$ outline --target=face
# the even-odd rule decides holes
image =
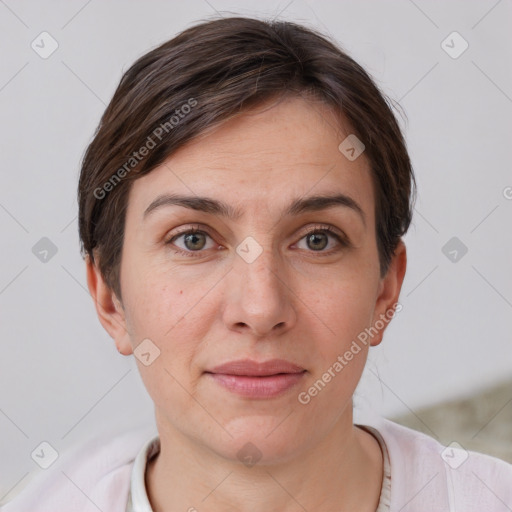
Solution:
[[[403,274],[393,263],[385,279],[380,277],[375,225],[375,198],[368,162],[363,155],[350,162],[337,147],[351,132],[342,128],[328,107],[298,99],[289,99],[250,111],[180,149],[162,165],[135,182],[129,196],[121,268],[122,301],[101,318],[122,353],[130,354],[144,339],[147,365],[137,358],[140,373],[155,406],[159,431],[178,434],[226,458],[236,459],[248,441],[257,447],[266,462],[284,461],[319,443],[342,419],[351,418],[352,396],[364,367],[369,345],[380,343],[382,330],[355,349],[353,342],[389,310],[397,300]]]

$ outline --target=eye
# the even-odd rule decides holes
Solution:
[[[329,254],[351,245],[348,239],[343,233],[336,230],[328,225],[323,226],[318,226],[310,230],[301,238],[297,244],[297,248],[306,250],[310,252],[315,252]],[[171,238],[165,242],[175,253],[191,257],[200,256],[205,250],[213,248],[217,246],[211,236],[206,232],[197,228],[191,228],[189,227],[171,236]]]
[[[195,228],[190,228],[171,237],[165,244],[173,246],[173,250],[178,253],[188,256],[195,256],[191,253],[200,252],[204,249],[210,249],[214,247],[213,239],[205,232]],[[208,247],[208,238],[210,240],[210,244]]]
[[[350,245],[347,239],[329,226],[324,226],[322,227],[317,227],[307,232],[305,236],[298,242],[297,247],[301,249],[308,249],[314,252],[322,252],[329,253],[335,251],[337,247],[346,247]],[[302,241],[305,241],[305,247],[300,245]],[[323,250],[327,248],[329,250]]]

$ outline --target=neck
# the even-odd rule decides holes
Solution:
[[[292,512],[307,510],[340,511],[353,510],[375,512],[378,504],[383,474],[383,462],[380,447],[374,437],[352,424],[352,410],[340,418],[328,434],[313,448],[286,462],[248,467],[236,461],[225,458],[170,427],[165,428],[159,423],[161,449],[159,454],[148,463],[146,475],[146,487],[154,512],[182,510],[193,512],[226,512],[234,509],[241,512],[269,511]]]

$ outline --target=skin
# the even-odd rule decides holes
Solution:
[[[371,326],[397,303],[406,268],[406,246],[400,241],[386,276],[380,276],[375,224],[375,198],[369,166],[364,154],[351,163],[337,148],[350,132],[349,126],[340,126],[332,111],[322,104],[299,98],[289,98],[247,111],[180,149],[159,167],[135,182],[129,196],[121,268],[122,303],[109,289],[95,264],[87,262],[88,283],[100,320],[122,354],[128,355],[147,337],[162,351],[149,367],[136,360],[144,383],[153,401],[162,451],[149,464],[145,480],[154,512],[168,510],[229,511],[376,511],[382,480],[382,452],[372,435],[353,425],[352,396],[363,371],[370,345],[381,343],[383,329],[305,406],[298,401],[299,392],[307,390],[350,346],[359,333]],[[243,357],[263,361],[277,357],[288,360],[308,370],[299,384],[278,397],[264,399],[243,398],[225,389],[203,372],[217,365]],[[235,220],[174,205],[157,208],[144,218],[144,210],[162,193],[207,196],[239,209],[242,215]],[[350,196],[364,212],[364,220],[354,209],[341,206],[282,217],[282,212],[296,198],[336,192]],[[320,224],[332,226],[346,235],[351,245],[344,246],[325,231],[316,246],[308,242],[307,232]],[[238,245],[249,235],[263,248],[258,258],[249,264],[235,252]],[[261,452],[261,460],[251,468],[242,464],[236,453],[249,441]],[[167,244],[179,228],[198,227],[209,235],[187,245],[184,235]],[[173,247],[193,253],[191,257],[174,253]]]

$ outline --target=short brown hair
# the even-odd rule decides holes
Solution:
[[[206,21],[187,29],[174,38],[142,56],[126,71],[102,117],[93,139],[84,154],[78,188],[79,228],[82,254],[98,259],[97,264],[108,285],[121,298],[119,275],[128,194],[132,182],[155,168],[187,142],[252,107],[279,96],[308,94],[324,102],[338,115],[349,123],[352,131],[365,145],[365,155],[369,162],[376,194],[375,215],[381,275],[385,274],[400,238],[407,230],[411,221],[415,189],[414,175],[405,142],[389,101],[379,90],[366,71],[335,44],[312,29],[291,22],[232,17]]]

